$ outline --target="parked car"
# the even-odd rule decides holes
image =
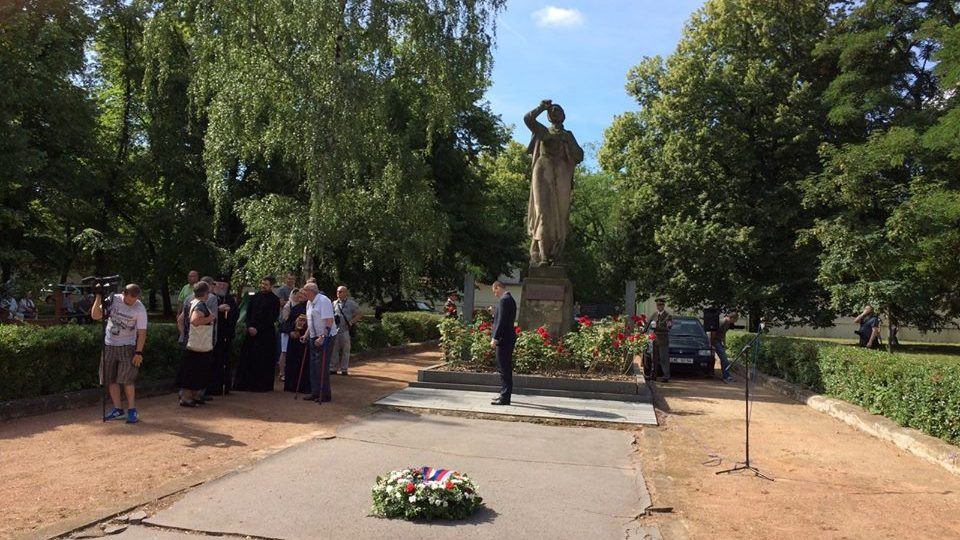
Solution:
[[[418,300],[395,300],[379,306],[375,307],[374,313],[377,320],[381,319],[384,312],[422,312],[435,313],[436,311],[433,306],[424,301]]]
[[[48,284],[40,289],[40,297],[47,303],[53,303],[53,292],[59,289],[62,294],[72,294],[76,298],[82,297],[84,293],[82,286],[70,283],[64,284]]]
[[[693,317],[673,317],[673,324],[669,332],[669,355],[672,373],[675,367],[690,368],[695,369],[706,375],[712,375],[714,371],[715,360],[709,339],[699,320]],[[643,360],[644,372],[646,376],[651,376],[655,367],[652,359],[653,351],[653,344],[651,340],[643,354]],[[650,331],[649,326],[646,331]]]

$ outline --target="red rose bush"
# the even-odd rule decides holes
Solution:
[[[591,319],[585,316],[578,319],[576,329],[562,336],[554,336],[544,327],[530,329],[515,327],[517,342],[514,354],[514,372],[548,374],[560,372],[571,372],[607,374],[624,372],[624,359],[641,354],[650,338],[640,331],[646,324],[644,317]],[[495,371],[495,350],[490,346],[492,324],[488,318],[479,318],[471,324],[464,324],[450,318],[441,322],[441,344],[446,361],[479,371]]]

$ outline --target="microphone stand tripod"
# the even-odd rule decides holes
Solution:
[[[745,470],[753,472],[755,476],[770,481],[774,480],[760,472],[757,468],[751,465],[750,460],[749,430],[750,420],[750,366],[748,362],[745,366],[746,375],[745,382],[745,461],[741,463],[737,463],[734,467],[726,470],[716,472],[715,474],[730,474]],[[755,336],[740,352],[731,364],[735,363],[748,350],[752,349],[753,363],[755,369],[758,361],[759,346],[765,326],[762,322]]]

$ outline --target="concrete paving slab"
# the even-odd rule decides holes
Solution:
[[[378,400],[375,404],[383,406],[458,411],[477,413],[582,421],[651,425],[657,425],[654,409],[651,403],[571,398],[537,395],[514,395],[510,406],[494,406],[489,403],[497,395],[489,393],[433,388],[409,387]]]
[[[341,432],[335,439],[311,441],[269,457],[250,469],[237,472],[200,487],[145,522],[152,525],[207,532],[290,539],[345,538],[389,538],[393,539],[446,538],[471,539],[502,538],[624,538],[627,533],[637,531],[636,517],[651,503],[640,472],[631,463],[633,435],[622,431],[591,428],[551,426],[382,411]],[[370,517],[371,489],[376,476],[396,469],[426,465],[445,467],[467,472],[478,484],[487,507],[463,522],[414,523]],[[116,538],[137,539],[143,531],[135,527]]]

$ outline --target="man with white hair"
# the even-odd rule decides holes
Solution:
[[[337,299],[333,304],[335,322],[339,330],[333,344],[330,366],[330,374],[339,371],[344,377],[348,374],[351,345],[351,339],[355,323],[361,318],[359,306],[353,299],[349,298],[349,293],[346,286],[342,285],[337,288]]]
[[[319,403],[331,401],[332,397],[330,384],[329,363],[329,350],[333,339],[337,333],[337,326],[334,320],[334,312],[331,300],[320,292],[316,283],[308,283],[300,290],[308,300],[306,310],[308,330],[306,335],[301,337],[301,342],[307,343],[311,358],[310,372],[311,395],[303,399]]]

